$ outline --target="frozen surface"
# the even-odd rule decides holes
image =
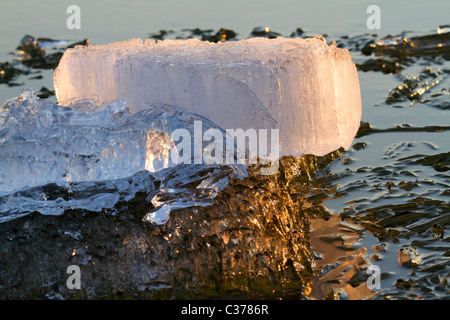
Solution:
[[[341,147],[349,148],[360,125],[361,113],[361,99],[357,71],[348,51],[326,43],[321,36],[311,39],[294,39],[280,38],[274,39],[256,38],[215,44],[194,39],[189,40],[141,41],[135,39],[107,45],[97,45],[66,50],[54,75],[54,83],[58,101],[63,104],[70,104],[71,100],[83,98],[105,103],[118,99],[126,99],[130,112],[135,113],[153,104],[165,104],[174,105],[203,116],[225,129],[279,129],[280,145],[280,156],[289,155],[299,156],[305,154],[324,155]]]
[[[203,130],[220,129],[208,120],[175,107],[161,105],[151,107],[131,115],[126,114],[125,101],[117,100],[105,105],[97,106],[91,101],[85,100],[74,103],[73,108],[57,105],[45,99],[38,99],[32,89],[26,89],[21,96],[6,102],[0,109],[0,222],[35,211],[45,214],[60,214],[69,209],[85,209],[97,211],[107,208],[111,209],[119,201],[128,201],[139,191],[155,191],[155,199],[149,199],[156,209],[165,205],[164,209],[148,217],[152,221],[163,221],[172,208],[201,205],[214,198],[216,193],[226,186],[229,176],[245,174],[245,169],[235,166],[173,163],[170,156],[175,144],[170,134],[179,128],[193,134],[194,122],[201,121]],[[185,185],[199,185],[193,190],[185,190]],[[194,157],[194,151],[189,156]],[[156,188],[154,181],[158,181]]]

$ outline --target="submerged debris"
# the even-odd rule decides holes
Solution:
[[[383,59],[370,59],[363,62],[365,63],[360,64],[356,64],[357,68],[365,72],[370,71],[380,71],[386,74],[392,73],[395,74],[401,71],[404,67],[397,62]]]
[[[22,75],[29,75],[37,69],[55,69],[57,66],[65,50],[69,48],[72,48],[77,45],[89,46],[89,41],[86,39],[76,42],[56,40],[48,38],[36,38],[26,34],[19,43],[14,54],[16,59],[11,62],[0,62],[0,84],[4,83],[10,86],[21,86],[25,83],[19,83],[13,82]],[[45,98],[54,94],[55,91],[45,88],[47,90],[41,90],[40,96]],[[30,78],[33,79],[40,79],[44,76],[41,75]]]
[[[62,56],[64,51],[68,48],[72,48],[77,45],[88,45],[88,39],[65,46],[60,50],[55,52],[47,53],[43,47],[41,47],[41,43],[46,43],[47,47],[52,44],[59,45],[62,41],[45,38],[40,38],[36,40],[33,36],[27,35],[22,38],[17,49],[18,50],[19,58],[24,65],[31,68],[40,69],[55,69],[57,66]]]
[[[250,35],[252,37],[263,37],[271,39],[274,38],[281,36],[283,35],[281,34],[273,31],[268,27],[258,27],[253,29]],[[297,29],[296,32],[301,31],[301,30]],[[295,36],[295,32],[291,35]]]
[[[410,56],[433,55],[441,55],[450,58],[450,32],[439,33],[422,36],[418,36],[409,38],[405,37],[399,37],[389,38],[377,41],[374,46],[374,50],[376,54],[389,55],[393,57]]]
[[[28,74],[29,72],[22,69],[14,66],[8,62],[5,62],[1,63],[0,61],[0,83],[5,83],[9,85],[13,82],[12,81],[22,74]]]

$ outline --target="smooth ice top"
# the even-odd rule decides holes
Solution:
[[[310,154],[321,156],[342,147],[349,148],[360,125],[361,113],[361,99],[357,71],[348,50],[338,48],[333,44],[328,46],[322,37],[310,39],[279,38],[275,39],[257,38],[216,44],[195,39],[158,41],[148,40],[144,43],[135,39],[123,42],[70,49],[65,52],[54,74],[54,83],[58,101],[65,106],[74,100],[88,99],[104,103],[125,98],[132,114],[155,104],[174,105],[208,118],[223,129],[279,129],[280,156]]]

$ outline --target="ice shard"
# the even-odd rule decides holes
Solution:
[[[245,168],[239,165],[220,163],[193,164],[195,154],[192,150],[184,155],[189,161],[174,164],[172,156],[178,149],[169,133],[179,130],[188,134],[188,144],[194,144],[195,123],[202,122],[202,133],[220,129],[207,119],[173,106],[156,105],[133,114],[127,114],[125,100],[115,100],[107,104],[99,106],[89,100],[78,101],[70,107],[58,105],[46,99],[39,99],[33,89],[24,89],[19,97],[8,100],[0,109],[0,223],[37,211],[46,214],[60,214],[69,209],[84,209],[94,211],[113,208],[120,201],[130,201],[138,191],[149,193],[148,202],[153,204],[155,211],[148,214],[147,221],[162,223],[167,219],[171,209],[210,205],[219,191],[226,187],[231,177],[243,177],[247,175]],[[206,148],[210,141],[202,141],[201,149]]]
[[[342,147],[349,148],[360,125],[361,113],[361,98],[357,71],[348,50],[337,48],[334,44],[328,45],[321,36],[311,39],[278,38],[274,39],[258,38],[220,43],[203,42],[195,39],[185,40],[168,40],[155,42],[148,39],[143,43],[138,39],[104,45],[95,45],[87,47],[77,47],[66,51],[54,73],[54,84],[59,104],[68,105],[72,100],[91,99],[100,104],[124,98],[132,114],[156,104],[174,105],[207,118],[223,129],[279,129],[280,156],[310,154],[321,156]]]

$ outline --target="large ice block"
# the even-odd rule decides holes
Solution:
[[[72,48],[65,52],[54,74],[54,82],[57,98],[61,104],[66,105],[72,100],[87,98],[103,103],[118,99],[126,99],[128,108],[133,113],[155,104],[174,105],[208,118],[223,129],[279,129],[280,156],[289,155],[299,156],[305,154],[324,155],[341,147],[349,148],[360,125],[361,113],[361,98],[357,71],[348,50],[338,48],[333,44],[327,45],[322,37],[307,39],[278,38],[274,39],[258,38],[222,43],[203,42],[195,39],[158,41],[148,40],[144,43],[137,39],[105,45]]]

